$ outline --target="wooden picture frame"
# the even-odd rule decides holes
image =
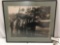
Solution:
[[[50,42],[51,43],[52,42],[51,37],[54,37],[54,32],[55,22],[56,8],[56,3],[57,5],[56,0],[36,0],[30,1],[32,0],[29,1],[25,0],[27,1],[22,0],[24,1],[19,0],[21,1],[13,0],[8,0],[10,1],[7,0],[6,1],[2,1],[3,7],[4,17],[5,25],[6,37],[6,41],[9,42],[36,42],[49,43]]]

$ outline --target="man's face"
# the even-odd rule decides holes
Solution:
[[[27,9],[22,8],[21,10],[20,8],[20,13],[25,14],[26,10]]]

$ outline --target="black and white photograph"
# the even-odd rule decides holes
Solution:
[[[50,6],[8,6],[8,14],[9,18],[8,16],[9,21],[9,25],[11,30],[11,36],[14,37],[48,37],[49,35],[49,28],[50,24],[49,26],[50,22],[50,8],[51,10]]]

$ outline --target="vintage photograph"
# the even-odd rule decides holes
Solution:
[[[9,18],[8,16],[9,20],[9,24],[11,31],[11,36],[14,37],[48,37],[49,35],[49,31],[50,17],[50,6],[8,6],[8,14]]]

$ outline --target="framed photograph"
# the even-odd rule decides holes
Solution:
[[[51,37],[55,36],[54,35],[55,20],[56,5],[56,0],[44,0],[46,1],[42,0],[38,1],[39,0],[35,1],[37,0],[33,1],[15,1],[9,0],[11,1],[4,1],[2,2],[3,6],[4,18],[5,24],[6,38],[7,42],[40,42],[45,43],[52,42]]]

